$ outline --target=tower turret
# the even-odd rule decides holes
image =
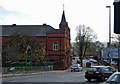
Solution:
[[[68,22],[66,22],[65,13],[64,9],[63,8],[63,12],[60,24],[59,23],[59,28],[64,29],[62,28],[68,27]]]

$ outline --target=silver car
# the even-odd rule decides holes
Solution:
[[[106,82],[108,84],[120,84],[120,72],[116,72],[114,73],[110,76]]]
[[[82,71],[82,66],[81,68],[80,64],[73,64],[71,67],[71,72],[74,71],[74,72],[77,71]]]

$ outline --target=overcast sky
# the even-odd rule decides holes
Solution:
[[[44,23],[45,23],[52,26],[54,28],[58,29],[59,27],[59,23],[60,23],[63,10],[63,4],[66,6],[64,7],[66,19],[71,30],[71,41],[73,42],[76,36],[76,30],[75,30],[78,25],[84,25],[88,27],[91,27],[96,33],[99,41],[104,42],[108,42],[109,32],[109,9],[105,7],[108,5],[110,5],[112,9],[112,18],[111,23],[112,33],[113,31],[113,18],[114,8],[113,4],[114,0],[0,0],[0,23],[1,25],[5,24],[9,24],[9,25],[13,24],[26,25],[41,25]]]

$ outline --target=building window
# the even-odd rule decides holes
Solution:
[[[53,50],[58,50],[59,48],[59,43],[58,42],[54,42],[53,45]]]

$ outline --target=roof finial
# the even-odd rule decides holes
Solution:
[[[64,10],[64,2],[63,4],[63,12]]]
[[[63,24],[67,22],[66,21],[64,9],[64,3],[63,5],[63,12],[61,20],[61,23],[59,24]]]

